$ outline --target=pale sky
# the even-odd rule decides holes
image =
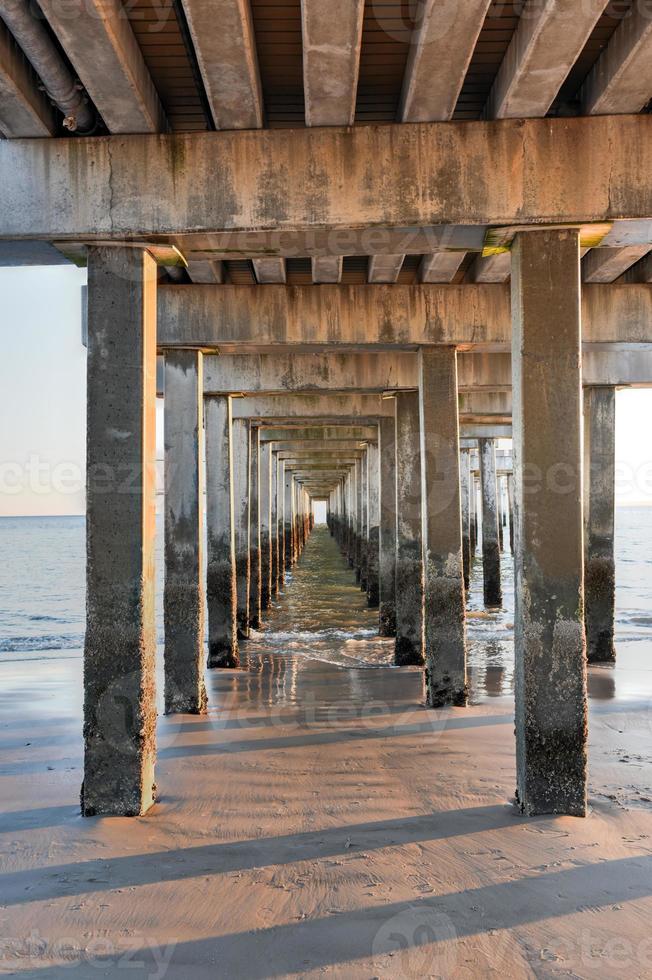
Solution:
[[[86,409],[85,350],[81,343],[81,286],[86,282],[86,271],[65,267],[0,269],[0,320],[3,342],[0,363],[0,389],[3,406],[3,418],[0,433],[0,516],[84,514],[85,413]],[[617,504],[652,503],[652,390],[622,390],[617,394]]]

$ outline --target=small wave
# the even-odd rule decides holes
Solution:
[[[29,652],[45,650],[62,650],[75,649],[83,646],[84,634],[71,634],[63,635],[51,634],[36,636],[15,636],[0,638],[0,653],[17,652]]]
[[[53,616],[43,615],[40,614],[36,615],[32,615],[28,617],[30,621],[35,622],[44,622],[61,623],[65,623],[69,621],[66,618]]]
[[[352,641],[367,640],[378,635],[377,630],[369,629],[346,630],[339,628],[326,628],[321,630],[309,631],[283,631],[266,633],[262,631],[259,635],[266,641],[275,645],[286,644],[304,644],[308,646],[318,643],[337,641],[346,642]]]

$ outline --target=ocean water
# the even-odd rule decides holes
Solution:
[[[56,518],[0,518],[0,661],[80,656],[84,633],[85,571],[85,523],[82,517]],[[331,549],[327,558],[303,556],[310,566],[295,589],[290,576],[282,600],[276,603],[271,617],[246,646],[251,657],[271,651],[313,658],[352,668],[389,666],[392,658],[392,643],[376,638],[376,610],[366,610],[364,603],[356,600],[352,573]],[[618,509],[616,540],[617,566],[617,651],[626,650],[639,669],[652,669],[652,507]],[[492,697],[507,694],[513,689],[513,582],[511,556],[506,552],[502,557],[504,602],[501,610],[488,612],[483,609],[481,557],[475,557],[469,607],[468,634],[473,693]],[[159,643],[163,640],[162,607],[162,535],[159,521],[157,541],[157,630]]]

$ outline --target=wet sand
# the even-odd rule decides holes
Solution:
[[[121,976],[226,978],[307,977],[367,978],[488,977],[649,977],[652,973],[652,671],[641,662],[641,644],[620,644],[617,668],[590,670],[590,815],[587,819],[519,817],[511,805],[514,787],[513,699],[495,679],[479,646],[472,650],[474,704],[467,709],[425,710],[420,671],[380,666],[391,656],[391,644],[373,637],[375,617],[324,530],[317,531],[263,632],[248,643],[249,671],[209,672],[209,716],[159,718],[158,803],[145,819],[83,819],[77,814],[81,770],[81,656],[5,660],[0,665],[0,974],[41,977]]]

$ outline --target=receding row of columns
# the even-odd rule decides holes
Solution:
[[[512,251],[514,469],[512,515],[515,580],[517,795],[523,812],[586,812],[586,699],[585,607],[590,652],[613,656],[613,490],[613,389],[590,391],[583,413],[580,356],[579,237],[575,230],[518,233]],[[88,617],[85,658],[85,750],[84,813],[143,813],[152,802],[155,746],[154,674],[155,310],[156,269],[146,250],[95,246],[89,249],[88,472]],[[203,397],[201,352],[180,349],[166,355],[165,710],[203,712],[204,599],[208,610],[208,666],[238,667],[240,641],[255,629],[305,543],[311,524],[312,463],[285,456],[264,439],[264,421],[233,419],[230,395]],[[466,703],[465,596],[472,568],[474,495],[468,455],[460,452],[456,349],[430,346],[419,350],[419,389],[395,393],[395,418],[379,418],[378,435],[347,457],[323,465],[323,481],[330,481],[329,520],[372,606],[378,604],[380,634],[395,636],[396,663],[425,665],[429,706]],[[500,524],[494,442],[479,440],[485,603],[500,606]],[[589,477],[583,490],[583,450]],[[206,528],[202,513],[206,484]]]

